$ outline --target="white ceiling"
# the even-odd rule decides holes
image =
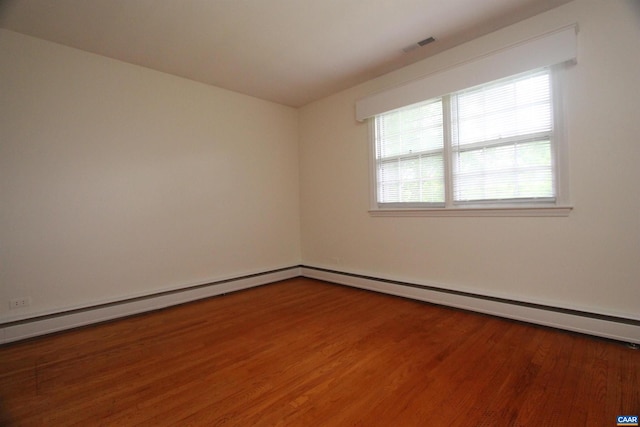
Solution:
[[[568,2],[570,0],[4,0],[0,2],[0,27],[102,55],[283,104],[298,107],[424,58],[459,44]],[[430,36],[438,40],[433,43],[404,54],[402,49]]]

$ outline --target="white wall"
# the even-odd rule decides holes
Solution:
[[[579,0],[304,107],[300,111],[0,29],[0,322],[2,322],[299,264],[382,277],[638,319],[640,296],[640,168],[635,164],[640,158],[640,79],[640,7],[635,0]],[[369,216],[368,126],[354,121],[354,101],[369,94],[461,62],[494,49],[575,22],[579,22],[579,64],[568,71],[566,118],[569,142],[572,213],[567,218],[374,218]],[[31,307],[9,311],[9,299],[31,297]]]
[[[298,152],[298,114],[297,110],[0,29],[0,302],[0,322],[41,314],[299,264],[300,256]],[[9,299],[31,297],[31,307],[9,311]]]
[[[566,5],[304,107],[300,114],[300,147],[302,242],[302,258],[305,265],[407,281],[495,296],[639,319],[640,288],[640,168],[637,164],[640,158],[640,8],[636,1],[578,0]],[[569,143],[571,201],[575,208],[567,218],[431,218],[372,217],[368,215],[369,195],[368,126],[355,121],[354,104],[359,99],[370,94],[456,64],[507,45],[576,22],[580,25],[578,64],[567,72],[566,99],[566,118]]]

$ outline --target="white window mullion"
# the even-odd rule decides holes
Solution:
[[[458,148],[459,152],[472,151],[478,149],[495,147],[513,145],[519,143],[523,143],[544,140],[548,140],[552,138],[552,133],[549,131],[545,131],[527,135],[526,137],[521,136],[502,138],[498,139],[465,144],[463,147]]]
[[[443,153],[444,161],[445,183],[445,208],[453,208],[453,168],[452,131],[452,105],[451,96],[448,95],[443,97],[443,112],[444,134],[444,142]]]
[[[561,65],[556,65],[550,68],[552,69],[551,78],[552,116],[554,135],[554,142],[552,152],[552,162],[554,170],[554,186],[556,190],[556,199],[558,203],[566,204],[568,201],[569,175],[567,146],[566,141],[566,128],[563,122],[564,115],[562,110],[564,106],[562,88],[564,87],[563,82],[565,74],[565,68]]]

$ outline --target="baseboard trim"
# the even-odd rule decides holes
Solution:
[[[442,288],[434,286],[363,275],[304,265],[298,265],[220,280],[213,282],[106,303],[47,314],[0,324],[0,344],[3,344],[156,310],[197,300],[302,276],[348,286],[506,318],[632,343],[640,344],[640,319],[551,306]]]
[[[640,344],[640,320],[621,316],[604,314],[507,299],[442,288],[435,286],[419,284],[339,271],[318,267],[302,265],[301,276],[358,288],[467,310],[526,322],[632,343]]]
[[[262,272],[239,276],[202,284],[125,299],[118,301],[61,311],[0,324],[0,344],[8,343],[43,335],[133,315],[156,310],[214,296],[267,284],[300,276],[300,266],[291,266]]]

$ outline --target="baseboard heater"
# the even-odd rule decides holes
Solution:
[[[635,318],[553,306],[448,289],[430,285],[413,283],[345,272],[319,267],[302,265],[301,275],[306,277],[422,301],[517,320],[621,341],[640,345],[640,318]]]
[[[297,277],[304,277],[456,308],[597,336],[640,345],[640,318],[635,318],[553,306],[442,288],[437,286],[394,280],[306,265],[297,265],[235,277],[124,299],[13,320],[0,323],[0,344],[7,343],[160,309],[188,302]]]
[[[115,319],[160,309],[218,295],[267,284],[300,276],[300,266],[296,265],[239,276],[232,277],[184,287],[128,298],[48,313],[17,320],[0,323],[0,344],[7,343]]]

